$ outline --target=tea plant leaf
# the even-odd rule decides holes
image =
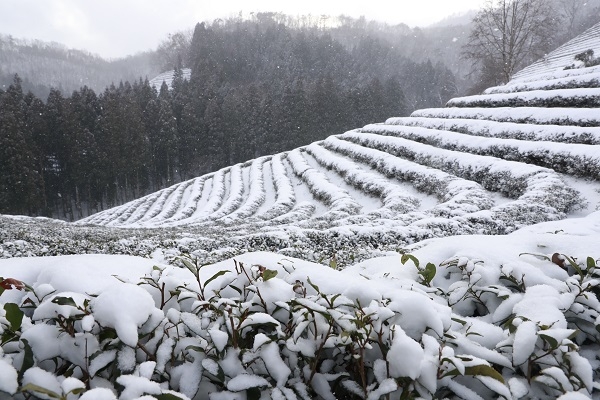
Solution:
[[[587,257],[586,264],[587,262],[587,267],[588,271],[593,271],[596,267],[596,261],[591,257]]]
[[[19,375],[19,380],[21,380],[25,371],[34,366],[34,357],[33,352],[31,347],[26,339],[21,339],[23,346],[24,353],[22,365],[18,375]]]
[[[249,400],[259,400],[261,397],[261,392],[260,388],[256,387],[253,387],[246,390],[246,398]]]
[[[158,400],[182,400],[186,398],[184,397],[180,397],[176,395],[169,393],[162,393],[164,394],[152,395],[152,396],[156,398]]]
[[[307,281],[311,286],[317,293],[320,293],[320,291],[319,287],[315,284],[312,283],[310,279],[310,278],[307,277]]]
[[[62,306],[66,305],[67,306],[77,307],[77,305],[73,299],[74,298],[68,297],[55,297],[51,302],[58,305]]]
[[[20,309],[17,304],[13,303],[7,303],[3,306],[6,313],[5,317],[9,322],[11,326],[11,330],[15,332],[21,328],[22,321],[24,314]]]
[[[413,262],[418,269],[419,265],[419,260],[414,256],[410,254],[403,254],[401,258],[401,262],[404,266],[408,260],[414,261]]]
[[[238,292],[239,295],[242,295],[242,290],[239,288],[231,284],[227,286],[233,289],[237,292]]]
[[[265,281],[265,282],[277,276],[278,272],[277,270],[271,270],[267,269],[263,272],[262,277],[263,275],[263,281]]]
[[[40,394],[44,394],[52,398],[61,399],[61,395],[40,386],[30,383],[28,383],[21,388],[21,392],[24,392],[28,391],[40,393]]]
[[[425,268],[419,271],[419,273],[423,278],[423,283],[428,286],[430,285],[432,281],[436,274],[437,270],[434,264],[432,263],[428,263]]]
[[[217,278],[225,274],[231,272],[227,270],[221,270],[211,277],[204,282],[204,286],[206,286],[211,282]]]
[[[553,337],[549,335],[541,333],[538,333],[538,336],[548,343],[550,346],[550,347],[554,349],[558,347],[558,341]]]

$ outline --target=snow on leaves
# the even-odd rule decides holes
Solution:
[[[25,288],[16,303],[4,303],[0,311],[2,340],[0,390],[18,396],[18,389],[42,398],[108,396],[104,388],[110,388],[111,398],[127,399],[150,395],[176,399],[199,398],[218,392],[224,398],[246,397],[329,398],[351,397],[377,399],[384,395],[461,398],[521,398],[527,395],[542,399],[578,392],[593,395],[598,373],[594,359],[600,337],[600,303],[596,295],[600,274],[596,260],[563,255],[570,272],[552,263],[552,255],[523,255],[520,262],[453,257],[435,265],[406,254],[395,265],[403,270],[382,275],[376,262],[341,272],[293,260],[273,264],[274,258],[263,254],[264,265],[247,264],[233,260],[203,267],[190,258],[181,258],[172,266],[155,266],[135,285],[118,281],[98,293],[57,292],[40,280]]]

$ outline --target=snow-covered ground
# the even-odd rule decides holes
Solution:
[[[596,287],[599,277],[600,211],[583,218],[538,224],[504,236],[469,235],[426,240],[406,249],[410,257],[395,253],[361,262],[341,270],[269,252],[249,253],[198,269],[191,259],[180,259],[166,265],[163,253],[155,252],[152,258],[106,255],[13,258],[0,261],[1,287],[0,316],[3,344],[0,356],[0,391],[17,396],[19,372],[26,366],[22,382],[31,393],[66,395],[71,389],[81,389],[83,399],[129,399],[144,395],[172,394],[176,398],[247,398],[252,388],[270,398],[304,398],[318,395],[325,399],[344,393],[364,393],[372,399],[391,392],[396,399],[404,390],[430,399],[434,393],[463,398],[555,398],[568,393],[565,399],[589,398],[600,389],[597,383],[600,317]],[[15,311],[13,305],[23,305],[24,315]],[[365,370],[359,374],[351,371],[359,365]],[[77,398],[80,392],[76,390],[68,398]]]
[[[154,87],[158,91],[159,91],[163,82],[171,89],[172,82],[174,77],[175,70],[171,70],[162,73],[155,77],[149,81],[150,86]],[[189,80],[191,76],[191,69],[187,68],[182,68],[182,76],[184,80]]]

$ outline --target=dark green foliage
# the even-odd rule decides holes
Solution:
[[[4,93],[0,93],[0,150],[0,209],[10,213],[19,214],[35,213],[43,203],[42,181],[39,173],[38,162],[35,152],[30,145],[32,141],[32,131],[27,122],[28,107],[21,88],[21,79],[16,75],[13,83]]]

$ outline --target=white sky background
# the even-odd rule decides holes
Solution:
[[[294,1],[284,0],[0,0],[0,33],[20,38],[59,42],[71,48],[84,49],[107,58],[117,58],[154,48],[171,33],[192,28],[198,22],[230,17],[243,10],[245,16],[257,11],[272,11],[295,15],[309,14],[316,15],[324,14],[337,16],[341,14],[357,17],[364,15],[367,19],[385,22],[392,24],[405,23],[411,26],[425,26],[457,13],[480,8],[484,0],[298,0]]]

